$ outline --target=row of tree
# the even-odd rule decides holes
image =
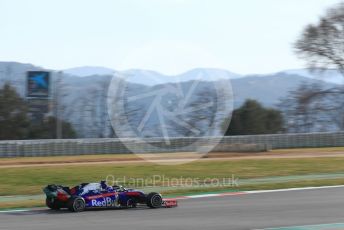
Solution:
[[[231,121],[229,126],[226,132],[226,135],[231,135],[268,134],[279,133],[284,131],[284,125],[282,113],[278,109],[267,108],[263,107],[260,103],[254,100],[248,99],[240,108],[233,110]]]
[[[0,139],[3,140],[28,139],[52,139],[56,138],[56,118],[52,116],[47,117],[40,121],[33,122],[30,116],[28,108],[28,103],[23,99],[19,96],[15,89],[10,86],[9,84],[5,84],[0,90]],[[63,138],[75,138],[76,134],[72,127],[68,122],[63,121],[61,122],[63,133]]]
[[[28,108],[28,103],[22,98],[18,94],[14,88],[7,84],[5,84],[0,90],[0,139],[4,140],[25,139],[52,139],[56,138],[56,118],[52,116],[47,117],[40,121],[33,121],[31,120]],[[240,108],[234,110],[229,128],[225,134],[230,135],[257,134],[275,133],[282,132],[284,129],[283,117],[281,112],[275,109],[265,108],[259,103],[253,100],[247,100]],[[77,137],[77,134],[70,123],[62,121],[63,138],[73,138]]]
[[[265,107],[255,100],[249,99],[239,108],[235,109],[232,114],[230,125],[226,129],[225,135],[241,135],[268,134],[288,132],[299,132],[330,131],[328,129],[344,130],[344,95],[340,89],[322,89],[320,85],[301,85],[298,89],[291,91],[287,97],[282,99],[278,109],[268,108]],[[22,99],[10,85],[5,85],[0,91],[0,139],[52,139],[56,138],[56,118],[51,116],[47,117],[40,121],[33,122],[28,111],[28,105],[26,101]],[[70,123],[62,121],[63,138],[76,138],[77,134]],[[201,117],[210,117],[205,114],[199,112],[197,117],[193,120],[202,121]]]

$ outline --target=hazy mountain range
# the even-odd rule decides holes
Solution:
[[[96,86],[95,82],[101,82],[112,76],[125,76],[129,82],[150,86],[168,83],[185,82],[197,79],[207,81],[215,81],[221,79],[227,79],[231,80],[233,90],[235,99],[235,105],[239,106],[245,99],[250,98],[255,99],[268,106],[275,106],[281,97],[284,97],[289,91],[294,89],[303,82],[311,84],[316,83],[322,84],[325,88],[334,86],[344,81],[344,78],[335,70],[328,70],[321,74],[312,74],[305,69],[289,70],[269,74],[241,75],[222,69],[200,68],[191,70],[176,76],[165,75],[154,71],[148,70],[133,69],[125,71],[118,71],[103,67],[94,67],[86,66],[63,70],[63,80],[68,88],[78,87],[77,88],[83,87],[88,89]],[[0,62],[0,82],[10,82],[17,87],[19,92],[24,96],[25,90],[25,72],[31,70],[42,70],[45,68],[27,64],[12,62]],[[84,93],[84,90],[79,91]]]
[[[223,69],[201,68],[193,69],[177,76],[171,76],[162,74],[154,71],[135,69],[124,71],[118,71],[102,67],[94,67],[89,66],[63,70],[60,75],[55,71],[52,75],[55,80],[57,76],[61,76],[60,85],[60,91],[61,103],[63,107],[63,117],[74,125],[81,137],[90,137],[109,136],[111,132],[109,121],[107,120],[106,105],[107,87],[109,86],[112,76],[119,77],[124,76],[126,80],[132,84],[128,88],[134,92],[138,90],[148,92],[153,89],[161,86],[165,84],[175,84],[180,82],[185,86],[194,80],[198,80],[202,82],[202,89],[206,88],[207,82],[223,80],[230,81],[232,86],[234,97],[234,106],[238,107],[248,98],[254,99],[260,102],[266,106],[273,107],[279,102],[280,98],[286,97],[289,91],[293,90],[302,83],[306,83],[310,84],[317,83],[321,84],[326,88],[333,87],[342,82],[343,77],[335,70],[327,70],[321,75],[317,75],[310,73],[305,69],[293,70],[287,70],[275,73],[268,74],[246,75],[237,74]],[[13,85],[22,96],[25,96],[25,87],[26,83],[25,78],[26,71],[33,70],[42,70],[45,68],[35,66],[31,64],[27,64],[12,62],[0,62],[0,83],[8,82]],[[148,104],[146,100],[143,104]],[[155,125],[153,121],[150,123]]]
[[[152,78],[157,78],[161,80],[161,83],[168,82],[175,82],[178,80],[186,81],[189,80],[194,79],[197,74],[201,71],[208,71],[210,76],[211,75],[216,78],[227,79],[233,79],[246,77],[251,76],[270,76],[291,75],[295,75],[312,79],[319,80],[331,83],[340,84],[344,84],[344,78],[338,71],[334,69],[330,69],[323,71],[315,72],[311,72],[307,69],[295,69],[285,70],[274,73],[261,74],[249,75],[244,75],[227,71],[229,70],[210,68],[196,68],[176,76],[165,75],[154,71],[146,70],[134,69],[121,72],[124,74],[133,74],[133,82],[141,84],[149,85],[153,84],[149,80]],[[66,73],[75,76],[83,77],[95,75],[111,75],[115,73],[120,73],[117,71],[109,68],[103,67],[99,67],[86,66],[82,67],[79,67],[63,70]]]

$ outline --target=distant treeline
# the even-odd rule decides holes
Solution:
[[[284,126],[283,117],[281,111],[276,109],[268,108],[263,107],[260,103],[254,100],[248,99],[240,108],[233,110],[231,121],[225,135],[239,135],[270,134],[279,133],[284,131]]]
[[[226,135],[247,135],[264,134],[287,133],[296,133],[330,131],[339,131],[344,129],[344,124],[343,101],[344,92],[342,88],[323,89],[321,85],[312,84],[312,85],[303,84],[296,89],[290,92],[286,97],[281,99],[280,104],[274,108],[268,108],[264,106],[256,100],[249,99],[244,102],[242,106],[233,111],[229,127],[222,125]],[[48,116],[38,121],[33,121],[29,113],[28,104],[9,84],[5,84],[0,90],[0,140],[30,139],[55,139],[57,134],[56,130],[57,126],[55,116]],[[75,131],[70,123],[66,121],[60,121],[62,138],[76,138],[81,136]],[[206,114],[197,114],[206,117]],[[200,120],[197,116],[194,120]]]
[[[9,84],[5,84],[0,90],[0,140],[38,139],[56,139],[56,118],[52,116],[46,117],[40,121],[33,122],[29,115],[28,108],[28,103],[22,98],[19,95],[14,88],[12,88]],[[74,138],[77,136],[71,125],[68,122],[60,121],[63,132],[62,138]]]

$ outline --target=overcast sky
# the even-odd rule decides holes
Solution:
[[[240,74],[274,72],[286,69],[303,68],[305,63],[293,54],[292,44],[306,25],[317,21],[318,17],[324,14],[326,9],[339,2],[339,0],[26,0],[0,0],[0,61],[17,61],[55,69],[63,69],[80,66],[103,66],[120,70],[135,68],[151,69],[167,74],[176,74],[195,67],[211,67],[224,68]]]

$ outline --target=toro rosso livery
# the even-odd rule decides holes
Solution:
[[[141,191],[132,189],[128,189],[121,186],[108,186],[103,180],[99,183],[84,183],[72,188],[66,187],[59,185],[49,185],[43,189],[46,195],[46,204],[50,209],[57,210],[61,208],[67,208],[71,211],[76,212],[84,211],[85,209],[98,208],[135,208],[139,204],[144,204],[151,208],[169,207],[173,207],[177,206],[177,201],[174,199],[163,199],[159,193],[154,192],[147,194]]]

